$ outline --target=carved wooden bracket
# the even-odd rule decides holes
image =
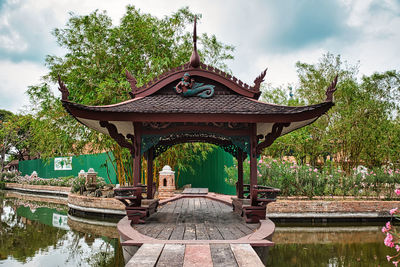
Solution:
[[[140,89],[138,87],[137,89],[136,83],[137,85],[137,81],[133,76],[127,69],[126,71],[126,75],[127,79],[130,84],[132,91],[130,92],[129,93],[132,98],[136,98],[135,97],[136,92]]]
[[[260,86],[261,84],[264,80],[266,73],[268,69],[267,67],[254,81],[254,86],[251,88],[255,91],[260,91]]]
[[[69,96],[69,91],[65,85],[61,80],[60,75],[58,75],[58,80],[59,88],[58,88],[62,95],[62,100],[67,101]]]
[[[127,148],[132,152],[130,153],[134,153],[134,146],[131,144],[133,143],[128,142],[122,134],[118,133],[117,127],[113,124],[108,122],[109,121],[100,121],[100,126],[105,128],[108,130],[109,134],[121,147]],[[131,139],[134,137],[132,136],[131,135],[132,138]]]
[[[327,97],[325,101],[326,102],[333,102],[333,93],[337,90],[336,85],[337,85],[338,75],[336,75],[334,79],[330,85],[328,87],[326,91],[326,95]]]
[[[289,123],[275,123],[272,128],[272,129],[271,133],[267,134],[264,141],[257,145],[257,153],[258,155],[261,154],[262,150],[267,147],[271,145],[275,140],[277,138],[280,136],[284,127],[287,127],[291,124]]]

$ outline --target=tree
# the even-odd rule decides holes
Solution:
[[[280,104],[299,105],[320,103],[324,101],[326,88],[336,75],[340,76],[335,95],[335,106],[323,116],[314,123],[310,125],[278,139],[266,152],[273,155],[292,155],[302,162],[307,161],[314,165],[330,156],[345,170],[349,171],[360,163],[370,167],[399,162],[399,155],[393,151],[398,151],[399,129],[400,73],[396,71],[388,71],[381,73],[375,73],[370,76],[363,76],[360,81],[357,77],[358,71],[358,65],[352,66],[343,61],[340,56],[335,56],[328,53],[322,57],[317,64],[296,63],[300,82],[294,94],[294,98],[289,99],[282,88],[268,88],[263,95],[264,99]]]
[[[23,154],[30,155],[31,141],[31,132],[32,120],[33,120],[31,115],[20,115],[22,114],[15,115],[10,112],[2,112],[2,114],[8,114],[3,117],[5,121],[0,121],[0,163],[1,171],[3,171],[5,163],[5,158],[7,154],[14,156],[18,159],[23,160]]]
[[[38,149],[44,157],[73,153],[79,154],[88,143],[93,151],[111,150],[118,154],[113,158],[120,159],[124,156],[121,149],[115,149],[117,145],[113,140],[101,134],[94,132],[72,120],[51,92],[48,84],[56,82],[58,74],[70,91],[69,99],[77,103],[95,105],[111,104],[130,99],[129,93],[131,89],[125,77],[125,71],[129,70],[136,78],[139,86],[145,83],[165,71],[183,64],[189,60],[192,49],[192,33],[185,31],[188,25],[192,26],[195,17],[200,18],[200,14],[194,14],[187,8],[183,8],[172,14],[161,19],[141,12],[133,6],[128,6],[126,13],[122,18],[119,25],[114,26],[110,17],[104,12],[97,11],[85,16],[72,15],[64,28],[55,29],[53,33],[59,45],[68,51],[63,57],[47,56],[46,63],[50,72],[44,77],[45,83],[28,88],[28,92],[33,103],[37,103],[36,108],[35,135],[38,142]],[[233,58],[231,54],[233,47],[219,42],[216,37],[203,34],[199,39],[199,51],[204,63],[213,65],[222,68],[227,71],[225,61]],[[115,165],[116,171],[121,174],[128,173],[129,166],[124,166],[121,160]],[[126,159],[128,165],[130,161]]]

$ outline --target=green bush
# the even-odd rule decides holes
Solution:
[[[78,178],[74,178],[74,179],[71,186],[71,191],[72,193],[76,193],[80,192],[81,188],[85,189],[85,184],[86,178],[84,177],[76,177]],[[105,186],[106,184],[105,180],[101,177],[97,177],[96,182],[96,189],[99,189]]]
[[[81,188],[84,188],[85,184],[85,179],[86,181],[85,177],[78,177],[74,179],[71,187],[71,191],[72,193],[76,193],[80,192]]]
[[[0,190],[6,189],[5,188],[5,182],[4,181],[0,181]]]
[[[394,198],[393,194],[396,184],[400,184],[400,169],[393,170],[389,168],[375,168],[370,170],[360,171],[354,169],[352,173],[347,174],[341,170],[334,167],[329,163],[321,168],[316,168],[309,165],[298,165],[294,162],[284,161],[262,157],[258,162],[258,184],[281,188],[281,196],[306,196],[311,199],[315,196],[349,196],[362,197],[366,196],[380,198],[378,197]],[[229,177],[225,180],[229,184],[234,185],[237,180],[237,168],[236,164],[232,167],[225,167],[225,171]],[[249,161],[244,161],[244,183],[249,183]]]

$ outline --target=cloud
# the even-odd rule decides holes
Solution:
[[[271,17],[265,31],[262,44],[271,51],[278,52],[288,52],[310,47],[315,47],[332,37],[336,38],[340,37],[351,38],[355,38],[354,30],[346,22],[349,11],[345,6],[338,1],[333,0],[315,1],[311,0],[307,1],[301,0],[292,0],[288,1],[272,1],[267,8],[271,10],[269,13]]]
[[[116,24],[125,11],[125,7],[130,1],[118,1],[117,3],[103,0],[97,1],[60,0],[55,3],[51,1],[39,0],[10,0],[4,1],[0,5],[0,59],[14,61],[12,62],[29,61],[44,63],[45,55],[52,54],[61,55],[66,52],[57,45],[55,38],[51,34],[52,30],[64,26],[70,16],[70,11],[79,15],[84,15],[92,12],[97,9],[102,10],[107,10],[109,15],[113,18]]]
[[[48,51],[57,51],[57,47],[54,39],[50,38],[51,25],[58,25],[59,23],[57,19],[50,9],[46,9],[46,6],[40,7],[28,1],[8,1],[2,4],[0,14],[0,60],[9,60],[15,62],[27,61],[44,62],[44,58]]]
[[[264,0],[241,1],[237,0],[210,0],[196,1],[176,0],[172,1],[146,0],[124,0],[118,1],[100,0],[96,1],[86,0],[59,0],[55,3],[47,0],[0,0],[0,83],[0,103],[2,107],[6,105],[15,110],[26,97],[22,94],[27,85],[35,84],[46,70],[42,65],[46,54],[61,55],[66,51],[59,48],[50,32],[57,27],[64,27],[71,11],[78,15],[84,15],[97,10],[106,10],[114,24],[118,24],[120,19],[125,12],[125,5],[133,4],[143,12],[151,14],[161,18],[185,6],[189,6],[190,10],[203,15],[198,27],[198,34],[206,33],[215,34],[220,41],[235,46],[235,60],[228,63],[234,75],[250,85],[265,67],[269,67],[266,80],[276,85],[297,82],[295,63],[299,61],[315,64],[322,54],[328,52],[339,54],[352,65],[360,61],[361,74],[370,74],[374,71],[384,71],[390,69],[400,69],[400,51],[398,47],[400,43],[400,2],[396,0],[288,0],[284,1]],[[20,99],[13,100],[9,97],[15,91]],[[21,72],[25,75],[20,82]]]
[[[46,68],[38,64],[33,63],[24,61],[24,62],[15,63],[7,60],[0,60],[0,109],[5,109],[10,111],[15,112],[22,110],[24,106],[28,105],[28,97],[25,92],[29,85],[34,85],[40,82],[40,77],[46,73]]]

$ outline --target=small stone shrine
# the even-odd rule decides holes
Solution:
[[[97,176],[97,172],[95,172],[93,168],[90,168],[86,174],[85,186],[86,186],[87,191],[93,192],[96,190],[97,180],[96,182]]]
[[[167,165],[163,167],[163,169],[158,173],[160,174],[159,179],[158,196],[160,200],[172,197],[174,196],[175,186],[175,172],[173,171],[172,170],[170,166]]]

